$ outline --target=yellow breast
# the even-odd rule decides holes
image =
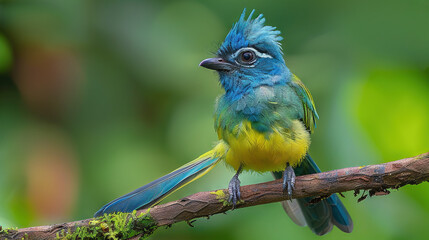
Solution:
[[[287,162],[293,167],[300,163],[307,151],[310,144],[310,137],[302,122],[298,120],[293,120],[291,128],[287,129],[279,127],[274,127],[273,132],[268,134],[259,132],[251,127],[251,123],[247,121],[240,124],[234,129],[233,133],[223,133],[224,138],[226,135],[229,148],[225,158],[226,163],[230,165],[237,170],[241,163],[245,169],[261,172],[268,171],[281,171],[285,169]]]

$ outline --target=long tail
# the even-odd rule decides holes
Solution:
[[[326,199],[314,204],[310,203],[312,198],[293,199],[292,201],[286,201],[282,203],[284,208],[287,213],[295,223],[301,226],[308,226],[316,235],[323,235],[331,231],[334,225],[344,232],[349,233],[353,230],[353,222],[348,212],[336,194],[334,194]],[[308,154],[299,166],[294,169],[296,176],[321,172],[317,165]],[[282,172],[273,172],[274,177],[277,179],[282,178]]]
[[[136,209],[150,207],[158,203],[163,199],[175,191],[204,175],[209,171],[220,161],[221,157],[219,146],[220,144],[213,149],[195,160],[158,179],[129,193],[114,200],[104,206],[94,214],[94,217],[98,217],[104,215],[105,213],[124,212],[131,212]]]

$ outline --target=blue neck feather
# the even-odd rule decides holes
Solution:
[[[269,86],[284,85],[291,81],[291,77],[292,75],[288,68],[283,64],[279,66],[272,69],[267,73],[263,74],[255,68],[254,71],[250,75],[248,70],[245,74],[238,71],[232,74],[220,72],[219,74],[220,82],[223,87],[225,91],[225,97],[229,102],[233,102],[239,100],[244,96],[248,94],[252,94],[255,88],[262,86]]]

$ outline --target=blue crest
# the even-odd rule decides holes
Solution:
[[[226,37],[225,41],[223,43],[217,53],[220,56],[235,52],[241,48],[250,46],[258,49],[262,51],[270,52],[276,59],[282,60],[282,53],[280,41],[283,39],[280,35],[279,37],[280,31],[275,28],[277,27],[267,26],[264,25],[265,19],[261,13],[257,18],[253,19],[252,20],[252,16],[255,10],[251,12],[247,19],[245,19],[245,13],[246,9],[244,9],[239,20],[235,24]]]

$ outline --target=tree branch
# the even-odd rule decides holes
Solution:
[[[225,212],[232,209],[226,202],[228,190],[224,189],[211,192],[200,192],[179,200],[156,206],[152,208],[140,210],[131,214],[123,213],[108,215],[98,219],[88,219],[80,221],[52,225],[11,230],[0,230],[0,239],[50,239],[63,238],[68,239],[86,236],[104,238],[111,236],[122,238],[138,239],[139,237],[150,235],[158,226],[168,226],[177,222],[186,221],[190,224],[190,220]],[[429,152],[415,157],[382,164],[347,168],[320,173],[296,177],[296,187],[293,193],[293,198],[314,197],[315,202],[331,194],[354,190],[356,196],[360,190],[368,190],[370,196],[377,195],[385,195],[389,193],[388,189],[396,189],[408,184],[418,184],[429,180]],[[282,180],[268,182],[240,187],[242,200],[237,208],[249,207],[257,205],[283,201],[289,198],[282,192]],[[358,201],[367,197],[364,192]]]

